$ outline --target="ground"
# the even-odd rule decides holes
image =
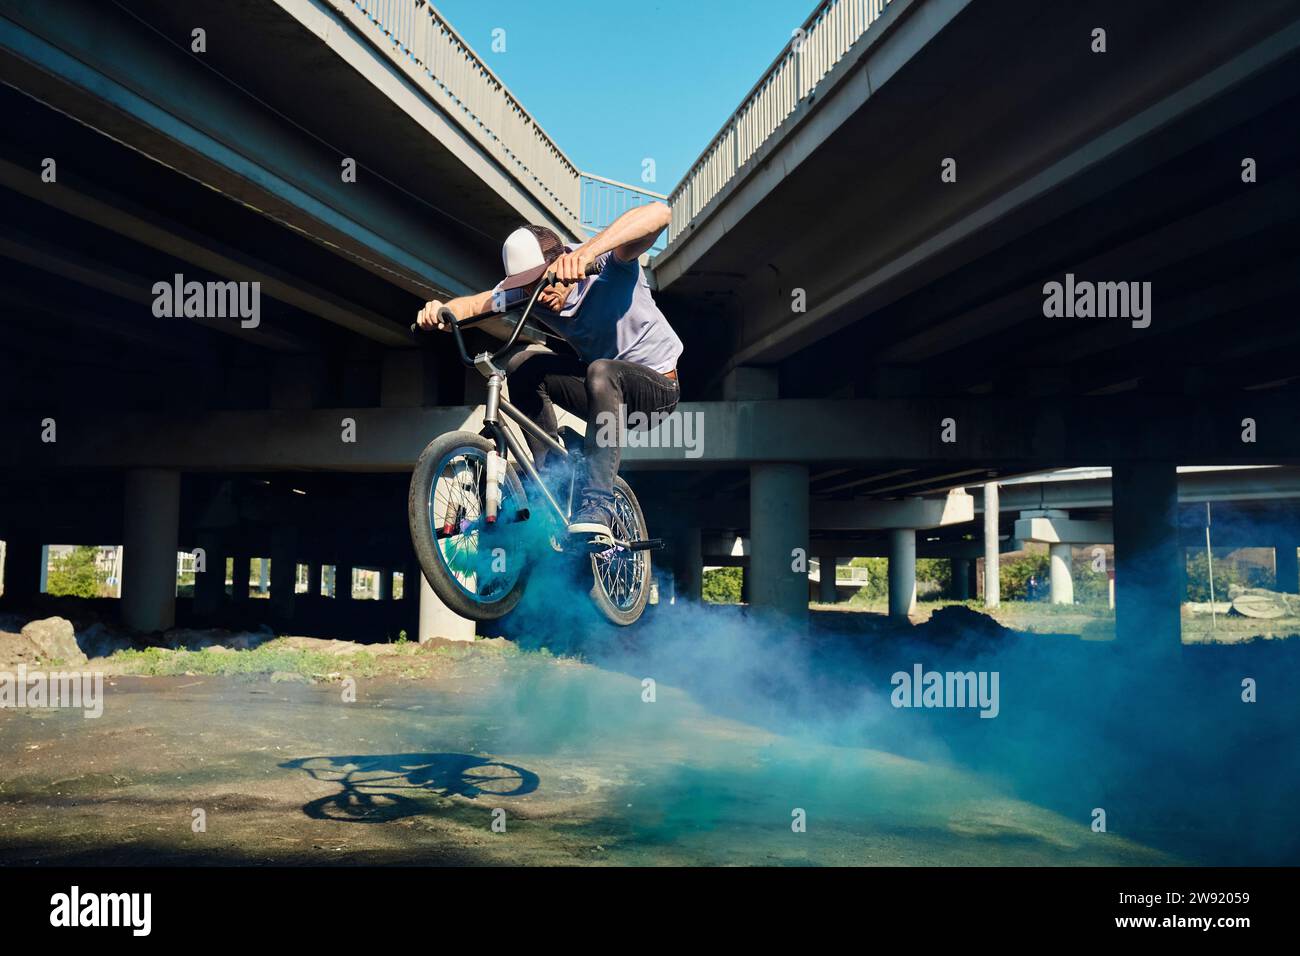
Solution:
[[[98,721],[71,711],[14,711],[0,720],[0,750],[8,755],[0,795],[0,859],[9,864],[212,862],[230,863],[805,864],[1159,863],[1169,858],[1120,838],[1097,838],[1082,824],[1001,795],[971,775],[865,749],[808,745],[708,714],[681,692],[667,691],[644,704],[640,682],[590,666],[534,656],[446,662],[433,676],[361,679],[355,704],[341,702],[342,684],[222,677],[113,677],[108,684],[111,703]],[[590,718],[562,727],[524,721],[508,707],[522,685]],[[807,810],[807,833],[790,829],[796,806]],[[206,832],[192,833],[195,809],[206,812]],[[505,809],[505,833],[491,830],[495,809]]]
[[[672,623],[676,634],[710,621],[689,646],[662,641],[634,655],[599,647],[574,658],[527,650],[505,640],[369,647],[299,638],[270,641],[252,650],[146,651],[93,660],[88,668],[106,672],[104,716],[87,720],[79,710],[0,710],[0,864],[463,864],[1118,865],[1287,860],[1294,845],[1267,833],[1290,824],[1288,770],[1275,760],[1269,769],[1283,796],[1264,795],[1246,779],[1256,805],[1197,781],[1225,777],[1212,760],[1248,757],[1232,740],[1217,741],[1187,720],[1174,735],[1194,737],[1198,760],[1183,770],[1168,766],[1158,720],[1145,728],[1137,753],[1101,759],[1134,734],[1116,701],[1134,697],[1140,714],[1167,709],[1161,700],[1123,690],[1098,703],[1095,685],[1074,702],[1075,684],[1061,684],[1098,645],[1079,641],[1049,648],[1034,637],[1015,658],[999,650],[1005,697],[998,721],[971,714],[903,713],[887,706],[889,683],[867,657],[821,654],[865,639],[816,633],[807,645],[767,639],[747,621],[718,614]],[[1042,699],[1062,704],[1063,722],[1043,732],[1047,704],[1025,702],[1016,674],[1034,674]],[[1248,816],[1258,841],[1237,839],[1218,802]],[[1113,814],[1108,833],[1091,828],[1098,804]],[[1218,820],[1219,835],[1206,835],[1201,811]],[[1198,788],[1197,806],[1181,811],[1188,786]],[[1215,732],[1234,733],[1230,720],[1214,715]],[[1042,673],[1040,653],[1064,662]]]

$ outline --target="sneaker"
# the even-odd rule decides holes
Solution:
[[[571,517],[567,530],[572,534],[588,534],[612,538],[610,510],[603,496],[584,495],[580,508]]]

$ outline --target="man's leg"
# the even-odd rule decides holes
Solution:
[[[588,365],[585,384],[588,421],[585,442],[587,475],[582,504],[570,525],[570,531],[577,533],[605,533],[598,529],[612,517],[613,484],[621,461],[622,428],[628,416],[640,412],[650,415],[656,412],[667,413],[675,407],[679,398],[679,390],[676,382],[643,365],[615,360],[598,360]]]
[[[587,418],[587,391],[584,383],[586,367],[574,357],[539,351],[524,351],[513,357],[507,366],[510,401],[531,421],[558,441],[558,424],[554,408],[555,404],[580,417]],[[539,472],[544,465],[548,448],[541,442],[525,431],[526,439]]]

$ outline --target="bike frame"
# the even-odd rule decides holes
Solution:
[[[487,397],[485,405],[484,426],[493,438],[497,454],[503,457],[508,449],[562,523],[568,523],[569,509],[562,507],[542,480],[528,451],[501,419],[502,414],[553,451],[568,459],[571,455],[566,447],[554,439],[505,399],[501,394],[507,375],[495,362],[514,346],[533,309],[541,290],[554,282],[554,273],[547,273],[537,284],[505,344],[495,352],[481,352],[471,358],[464,343],[462,328],[481,320],[485,316],[478,316],[462,321],[444,306],[439,311],[439,318],[450,325],[463,364],[480,372],[487,381]],[[495,494],[497,489],[491,486],[498,478],[489,470],[489,494]],[[594,263],[587,268],[587,275],[595,275],[600,271]],[[417,331],[419,326],[412,324],[412,331]]]
[[[568,521],[569,511],[559,503],[541,478],[527,448],[523,447],[512,431],[501,424],[500,418],[502,414],[545,445],[548,450],[569,458],[569,452],[563,444],[556,441],[502,396],[501,391],[506,379],[506,373],[492,362],[485,352],[477,357],[475,364],[487,379],[487,396],[483,423],[496,442],[498,454],[503,454],[508,449],[542,495],[562,523]]]

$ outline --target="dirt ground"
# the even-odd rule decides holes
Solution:
[[[349,684],[337,678],[312,684],[295,675],[108,677],[104,715],[94,720],[72,710],[0,710],[0,864],[38,864],[714,864],[858,865],[863,864],[1161,864],[1177,859],[1112,834],[1090,832],[1085,814],[1074,820],[1007,796],[986,779],[935,763],[787,737],[709,712],[683,691],[660,685],[653,703],[644,701],[640,679],[570,660],[525,654],[445,658],[421,677],[372,676],[356,679],[354,703],[344,700]],[[791,829],[800,809],[806,818],[806,833]]]

